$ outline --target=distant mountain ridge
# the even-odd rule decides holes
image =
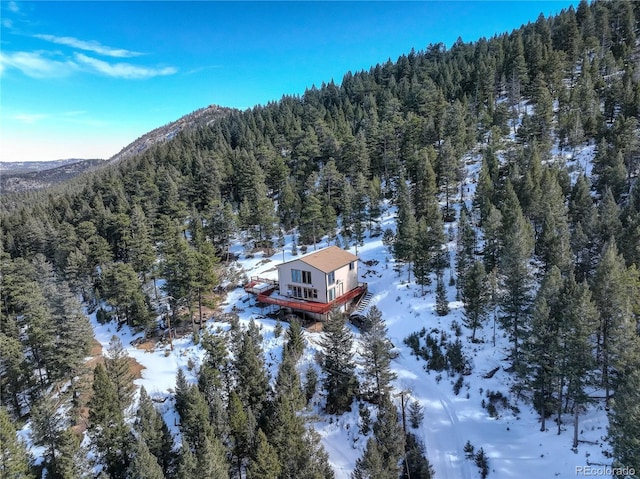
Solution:
[[[209,105],[184,116],[175,121],[155,129],[145,134],[124,148],[118,153],[109,159],[109,163],[115,163],[143,152],[153,145],[171,140],[174,137],[181,131],[208,125],[217,120],[234,111],[234,109],[223,107],[216,105]]]
[[[67,160],[59,160],[27,163],[17,162],[0,163],[3,169],[0,169],[0,194],[4,194],[36,190],[48,187],[68,180],[82,173],[106,164],[105,160],[97,159],[79,160],[81,159],[71,159]]]
[[[64,159],[44,161],[0,161],[0,176],[3,176],[35,172],[39,172],[56,168],[87,160],[78,158],[71,158],[69,159]]]
[[[145,134],[126,146],[118,153],[107,160],[95,159],[67,159],[48,161],[22,162],[0,162],[0,194],[5,194],[42,189],[68,180],[88,170],[105,166],[139,154],[156,144],[163,143],[170,140],[182,131],[207,125],[233,111],[234,109],[211,105],[197,110],[182,117],[175,121],[155,129]]]

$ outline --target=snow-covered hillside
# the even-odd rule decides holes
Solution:
[[[556,423],[549,419],[546,431],[540,431],[539,416],[528,402],[512,393],[514,377],[503,369],[507,366],[508,340],[491,315],[478,333],[479,342],[472,344],[470,331],[463,326],[462,304],[456,300],[456,286],[449,284],[447,291],[450,313],[441,317],[435,313],[435,285],[430,286],[422,297],[419,285],[407,282],[407,269],[397,267],[381,236],[368,238],[359,248],[361,281],[367,282],[375,304],[381,311],[398,354],[391,364],[396,374],[395,392],[404,394],[406,404],[417,400],[424,408],[424,420],[420,428],[414,431],[424,442],[438,479],[463,479],[481,477],[474,461],[465,457],[464,447],[468,441],[477,449],[483,448],[489,459],[490,478],[575,477],[577,467],[610,464],[604,454],[608,420],[602,404],[596,404],[580,417],[579,444],[577,452],[572,451],[573,415],[564,415],[559,436]],[[149,352],[129,346],[127,352],[145,367],[138,382],[157,400],[172,431],[178,434],[172,396],[177,368],[182,368],[193,381],[204,351],[188,337],[174,341],[174,349],[162,345]],[[306,413],[310,424],[320,433],[338,479],[348,478],[368,439],[359,435],[359,407],[355,403],[352,412],[339,416],[330,416],[323,413],[321,396],[317,393]],[[456,395],[453,385],[460,377],[426,370],[426,361],[415,356],[404,341],[409,335],[423,330],[427,334],[453,342],[459,337],[470,366],[470,374],[462,376],[462,385]],[[241,287],[229,292],[224,307],[226,312],[237,311],[245,325],[252,319],[262,326],[265,357],[271,376],[275,377],[284,339],[274,335],[275,321],[267,317]],[[276,278],[275,264],[291,258],[291,237],[284,248],[270,257],[247,255],[239,241],[232,247],[246,275]],[[306,348],[299,365],[300,372],[317,363],[320,333],[305,331]],[[112,325],[100,325],[94,321],[97,339],[105,348],[112,334],[119,334],[126,346],[136,339],[125,327],[117,333]],[[478,156],[469,165],[465,199],[470,205],[478,166]],[[395,230],[395,209],[386,203],[380,222],[381,228]],[[211,319],[206,327],[212,331],[229,326]],[[455,242],[450,237],[449,248],[454,266]],[[355,336],[359,337],[358,329],[351,325]],[[455,237],[455,222],[449,235]],[[448,279],[451,273],[446,269],[444,277]],[[579,160],[589,163],[585,155]],[[399,394],[395,399],[400,409]],[[318,247],[327,246],[326,239]]]

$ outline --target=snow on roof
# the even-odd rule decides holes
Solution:
[[[336,246],[331,246],[306,255],[283,264],[287,264],[296,261],[301,261],[325,273],[331,272],[350,263],[358,260],[358,256],[355,255]]]

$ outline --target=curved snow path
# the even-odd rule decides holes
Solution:
[[[438,477],[448,479],[471,479],[470,461],[465,458],[463,448],[463,440],[460,433],[460,428],[454,406],[448,398],[434,388],[433,392],[439,396],[439,407],[425,408],[425,430],[425,442],[427,450],[427,456],[430,460]],[[442,429],[434,431],[431,419],[434,419],[434,412],[448,418],[450,430]]]
[[[470,479],[474,477],[471,471],[471,461],[465,458],[463,447],[464,442],[455,406],[447,396],[441,392],[435,383],[433,376],[428,376],[423,367],[425,361],[417,361],[415,357],[410,355],[408,350],[403,350],[402,355],[396,360],[399,383],[411,392],[412,400],[418,400],[424,408],[424,419],[421,428],[417,433],[423,440],[426,450],[426,455],[432,465],[437,479]],[[445,373],[443,380],[448,383]]]

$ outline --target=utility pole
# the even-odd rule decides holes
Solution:
[[[404,399],[406,393],[407,395],[408,391],[401,391],[399,394],[401,398],[401,402],[402,416],[403,431],[406,437],[407,432],[406,429],[406,423],[405,404]]]
[[[396,397],[400,396],[401,400],[402,419],[403,431],[406,440],[407,433],[406,426],[405,402],[405,394],[409,394],[411,392],[407,390],[403,390],[393,396]],[[407,478],[410,479],[410,473],[409,466],[406,454],[406,446],[405,448],[404,455],[405,469],[406,467]]]

